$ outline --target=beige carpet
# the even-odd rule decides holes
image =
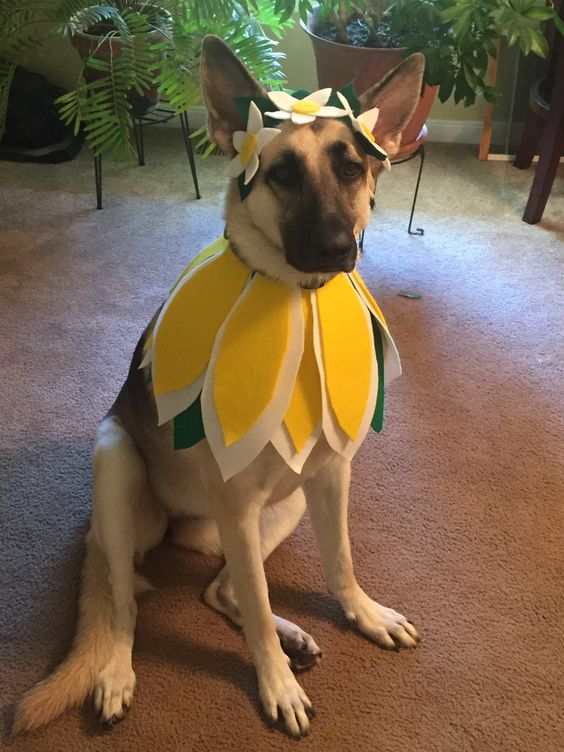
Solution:
[[[424,238],[408,237],[406,227],[416,165],[398,167],[382,180],[378,212],[368,234],[364,274],[387,315],[403,359],[405,375],[388,390],[384,433],[370,436],[355,462],[350,522],[359,579],[366,589],[386,604],[404,611],[418,626],[423,640],[417,652],[385,653],[352,632],[325,590],[308,520],[267,563],[273,607],[311,632],[325,653],[321,665],[300,679],[318,711],[309,737],[299,743],[301,751],[346,752],[557,752],[564,747],[563,361],[564,299],[564,180],[558,179],[543,224],[530,228],[520,218],[532,176],[500,163],[479,164],[472,148],[429,146],[417,223],[426,228]],[[83,538],[89,514],[90,454],[95,425],[116,395],[138,334],[187,259],[221,232],[221,160],[199,164],[204,200],[195,202],[179,132],[147,133],[147,166],[105,177],[105,211],[94,211],[92,163],[86,151],[73,163],[58,166],[0,165],[0,300],[2,383],[0,394],[0,683],[6,730],[15,700],[64,656],[72,636]],[[259,718],[255,676],[241,635],[198,599],[221,562],[164,545],[149,556],[144,570],[159,588],[142,602],[134,657],[139,689],[128,719],[110,732],[98,729],[89,703],[29,737],[0,742],[12,752],[287,750],[296,743],[265,726]],[[397,296],[405,288],[421,293],[420,301]]]

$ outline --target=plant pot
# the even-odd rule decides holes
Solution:
[[[83,61],[92,55],[97,59],[108,62],[119,57],[121,53],[121,40],[117,37],[101,40],[101,36],[76,31],[70,38],[71,43],[78,52]],[[160,96],[156,86],[149,86],[141,96],[133,89],[128,97],[132,105],[134,116],[139,117],[152,107],[158,104]],[[155,44],[166,41],[167,37],[163,31],[156,29],[147,33],[150,43]],[[92,69],[85,69],[84,74],[87,83],[107,76],[105,72]],[[170,19],[170,15],[166,10],[147,5],[146,10],[156,9],[162,17]],[[154,71],[156,76],[159,71]]]
[[[315,19],[314,14],[308,14],[307,23],[300,24],[310,38],[315,53],[319,86],[323,87],[340,88],[353,80],[356,92],[360,95],[378,81],[390,70],[400,63],[404,56],[404,48],[380,48],[356,47],[326,40],[314,33]],[[416,110],[403,133],[400,152],[395,156],[395,160],[403,158],[414,152],[426,135],[425,123],[437,94],[437,87],[425,85]]]

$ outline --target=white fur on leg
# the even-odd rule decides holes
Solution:
[[[328,590],[338,598],[348,619],[364,634],[382,647],[390,649],[416,646],[418,637],[415,629],[404,616],[393,610],[385,607],[370,598],[359,586],[354,575],[348,530],[347,512],[350,477],[350,462],[335,454],[331,461],[322,467],[306,484],[306,497],[325,572]]]
[[[260,521],[261,549],[263,560],[291,533],[302,518],[306,503],[302,488],[280,502],[264,508],[261,512]],[[274,614],[275,627],[283,649],[294,670],[304,670],[317,664],[321,656],[321,651],[311,636],[297,625]],[[228,568],[224,567],[204,593],[203,598],[208,605],[223,614],[239,627],[243,628],[243,619],[240,612]]]
[[[229,573],[237,600],[237,605],[242,617],[246,639],[257,673],[260,700],[266,713],[272,720],[277,720],[279,712],[287,731],[296,737],[307,734],[309,727],[308,711],[311,707],[311,703],[291,671],[277,635],[268,597],[268,590],[263,563],[259,518],[267,498],[254,490],[254,495],[249,497],[250,489],[237,487],[237,481],[233,480],[220,491],[215,501],[216,517]]]
[[[94,692],[96,708],[100,711],[100,720],[112,724],[121,719],[132,700],[136,680],[131,661],[137,608],[134,595],[135,583],[134,563],[135,547],[133,502],[146,493],[146,477],[145,466],[131,438],[114,418],[106,418],[100,426],[94,456],[93,520],[92,525],[95,539],[108,560],[110,582],[113,601],[112,646],[110,659],[98,674]]]

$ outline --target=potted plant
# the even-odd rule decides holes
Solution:
[[[517,44],[525,55],[532,53],[544,57],[549,47],[538,24],[551,19],[564,35],[564,24],[555,11],[551,0],[547,3],[534,0],[371,0],[320,0],[314,5],[313,0],[297,0],[303,26],[312,41],[316,58],[320,86],[340,87],[352,79],[359,94],[398,63],[400,58],[414,52],[422,52],[426,57],[425,86],[420,104],[404,136],[404,143],[415,141],[423,126],[436,95],[443,103],[453,94],[455,102],[470,106],[480,94],[489,102],[495,101],[498,91],[487,84],[488,61],[496,56],[496,43],[502,39],[510,46]],[[294,0],[276,0],[277,9],[291,15],[295,5]]]
[[[252,5],[232,0],[108,0],[98,6],[87,0],[5,0],[0,5],[0,139],[2,135],[11,78],[16,65],[26,51],[40,47],[53,35],[68,37],[81,55],[82,63],[76,86],[59,100],[61,118],[77,130],[83,127],[87,142],[97,154],[104,154],[118,161],[133,159],[134,153],[131,137],[132,118],[163,95],[177,115],[201,101],[199,67],[202,38],[209,33],[221,36],[240,56],[257,77],[271,86],[282,79],[281,55],[275,51],[275,39],[291,21],[280,22],[280,14],[273,11],[273,0],[254,0]]]

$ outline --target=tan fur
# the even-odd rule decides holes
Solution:
[[[134,596],[149,586],[134,572],[134,564],[163,538],[167,521],[181,519],[176,541],[203,551],[224,553],[226,565],[206,591],[206,601],[242,627],[256,668],[259,694],[264,711],[272,719],[280,717],[287,731],[297,737],[308,732],[311,703],[288,666],[287,651],[296,669],[315,665],[321,653],[310,635],[270,611],[263,560],[297,525],[307,504],[319,546],[329,591],[339,600],[349,621],[375,642],[386,648],[416,646],[417,632],[402,615],[373,601],[358,585],[353,569],[347,525],[350,465],[320,438],[299,476],[290,469],[270,444],[247,468],[224,484],[206,440],[185,451],[173,451],[171,424],[158,426],[153,394],[139,369],[146,332],[137,346],[126,381],[111,410],[99,427],[95,448],[92,528],[88,535],[77,631],[71,652],[53,674],[25,695],[16,711],[13,732],[36,729],[92,694],[102,721],[112,724],[122,718],[133,697],[135,681],[131,660],[137,608]],[[292,285],[315,286],[330,278],[333,273],[300,271],[287,262],[279,225],[285,208],[263,176],[282,149],[292,149],[304,160],[310,191],[317,192],[329,206],[342,207],[352,232],[358,233],[368,222],[369,202],[380,167],[373,163],[344,204],[328,154],[335,141],[344,142],[351,155],[369,165],[346,125],[334,121],[310,126],[283,125],[281,135],[265,148],[256,182],[249,197],[242,202],[233,180],[228,190],[226,221],[232,247],[251,268]],[[210,118],[210,131],[217,143],[229,150],[232,132],[243,125],[233,103],[233,95],[258,96],[265,93],[220,39],[206,38],[203,50],[202,77]],[[416,56],[409,59],[363,99],[366,108],[377,102],[383,106],[379,124],[382,141],[395,149],[416,103],[422,72],[422,59]]]
[[[79,605],[79,619],[73,646],[68,656],[47,679],[39,683],[24,696],[17,708],[12,729],[14,734],[35,729],[53,720],[68,708],[81,704],[92,689],[96,675],[108,660],[110,652],[110,627],[112,615],[111,592],[107,578],[108,572],[106,560],[90,533],[86,543],[86,553],[83,571],[82,588]]]

